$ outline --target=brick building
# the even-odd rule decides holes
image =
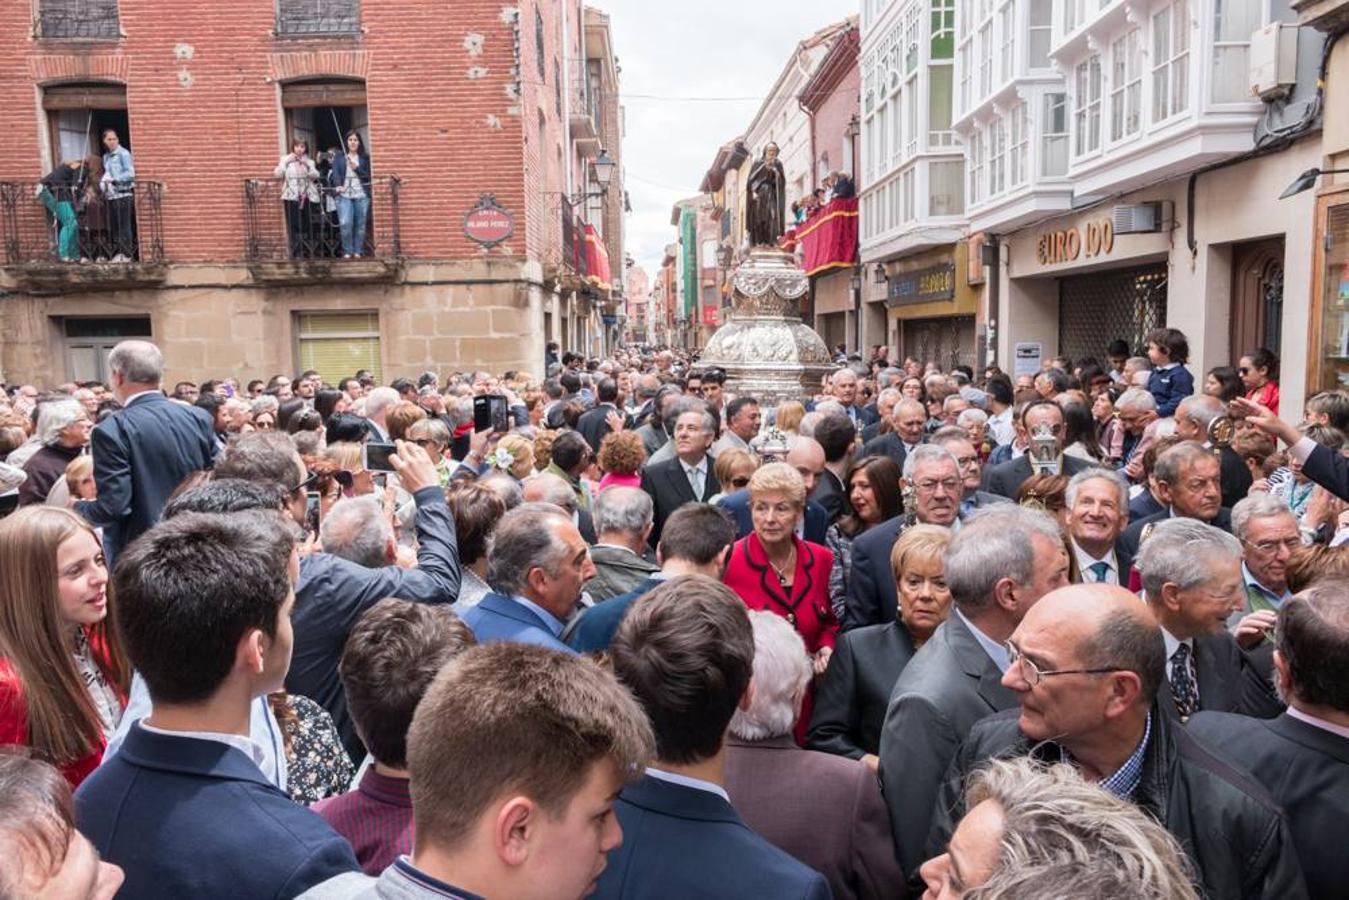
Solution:
[[[122,336],[148,336],[162,343],[171,379],[263,375],[315,367],[332,379],[363,366],[393,376],[471,368],[541,370],[545,340],[595,351],[610,290],[587,278],[586,221],[614,259],[622,260],[621,181],[616,72],[606,16],[564,0],[530,0],[516,5],[456,0],[451,15],[443,4],[247,0],[226,8],[136,0],[36,0],[0,8],[0,120],[9,144],[0,175],[0,376],[43,384],[102,376],[105,351]],[[38,179],[61,162],[95,152],[103,128],[115,129],[135,160],[135,246],[129,262],[108,261],[107,224],[80,210],[80,260],[58,256],[55,220],[33,196]],[[369,224],[361,258],[342,259],[327,195],[311,208],[304,234],[313,240],[296,251],[274,171],[293,137],[307,139],[317,152],[339,145],[348,129],[358,133],[371,161]],[[603,149],[616,164],[606,192],[593,164]]]

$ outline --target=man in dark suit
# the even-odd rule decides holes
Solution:
[[[576,429],[585,439],[594,453],[598,453],[602,441],[613,429],[610,418],[615,415],[620,422],[625,418],[615,403],[618,399],[618,386],[614,379],[606,377],[597,382],[597,404],[582,414],[577,423]]]
[[[896,403],[890,415],[891,429],[889,433],[876,437],[863,445],[862,456],[882,455],[889,456],[902,471],[907,453],[925,441],[924,428],[926,420],[926,411],[920,402],[910,399],[903,399]]]
[[[1266,792],[1232,765],[1210,753],[1152,701],[1165,677],[1163,639],[1152,616],[1129,591],[1105,584],[1074,585],[1049,595],[1029,611],[1009,640],[1009,662],[1001,686],[1015,694],[1019,707],[974,724],[946,777],[934,813],[928,847],[933,856],[945,847],[952,833],[952,821],[964,813],[960,797],[966,778],[987,759],[1030,756],[1043,763],[1068,763],[1101,788],[1136,804],[1172,833],[1194,865],[1199,896],[1221,898],[1307,897],[1306,889],[1287,821]]]
[[[461,616],[480,642],[507,641],[535,644],[570,653],[575,652],[560,640],[567,620],[575,608],[584,583],[596,573],[586,544],[570,518],[563,511],[541,504],[526,504],[506,514],[498,524],[489,556],[488,582],[496,588]]]
[[[861,430],[860,438],[864,445],[879,437],[881,425],[892,417],[894,408],[903,398],[899,390],[893,387],[886,387],[878,393],[875,407],[877,418]]]
[[[159,520],[163,506],[174,489],[192,472],[212,468],[217,448],[211,415],[200,409],[168,401],[160,391],[163,375],[163,355],[154,344],[144,341],[124,341],[115,346],[108,357],[112,390],[124,408],[94,428],[91,440],[97,499],[76,502],[74,509],[90,523],[103,529],[104,552],[110,566],[122,549]]]
[[[664,523],[675,510],[686,503],[706,501],[721,490],[713,468],[713,459],[707,454],[715,438],[715,417],[707,411],[691,410],[679,415],[676,420],[672,440],[675,455],[673,459],[648,465],[641,474],[642,489],[652,496],[654,508],[654,524],[649,541],[652,547],[657,546]]]
[[[736,708],[747,703],[755,653],[754,637],[744,603],[723,584],[706,576],[690,575],[668,580],[631,607],[610,647],[613,669],[646,711],[656,738],[655,759],[641,779],[623,790],[614,806],[625,837],[599,878],[594,898],[743,897],[827,898],[831,895],[825,878],[751,831],[732,807],[725,788],[725,733]]]
[[[292,897],[333,876],[359,869],[351,849],[317,814],[297,804],[267,780],[257,765],[257,747],[246,736],[252,698],[282,690],[291,648],[295,542],[281,513],[257,511],[219,515],[183,514],[152,529],[122,555],[110,587],[119,602],[118,617],[130,662],[146,682],[152,702],[151,716],[134,723],[119,752],[84,780],[76,794],[76,823],[103,856],[126,872],[120,897]]]
[[[1105,583],[1128,587],[1133,558],[1117,542],[1128,522],[1128,484],[1116,470],[1099,467],[1081,471],[1070,480],[1066,490],[1070,547],[1076,561],[1077,581],[1084,583]]]
[[[874,408],[858,405],[860,383],[858,375],[851,367],[844,366],[834,372],[830,380],[830,389],[835,400],[843,407],[844,413],[858,431],[878,419],[878,413]]]
[[[1136,559],[1145,532],[1149,534],[1163,521],[1172,518],[1191,518],[1214,526],[1226,532],[1231,530],[1230,510],[1221,506],[1220,463],[1208,450],[1196,442],[1186,441],[1169,448],[1158,456],[1153,475],[1161,500],[1168,507],[1165,511],[1131,523],[1119,539],[1120,550]]]
[[[992,713],[1015,706],[1015,695],[1000,683],[1008,663],[1004,643],[1030,608],[1045,594],[1067,583],[1068,561],[1057,524],[1047,513],[1007,504],[982,511],[963,524],[946,554],[946,578],[954,600],[950,616],[906,666],[893,690],[881,736],[879,772],[895,836],[898,858],[907,876],[914,877],[925,857],[925,841],[940,783],[961,742],[976,721]]]
[[[814,438],[824,450],[825,463],[817,484],[809,497],[825,509],[831,524],[852,511],[845,480],[852,460],[856,439],[856,429],[851,420],[838,412],[824,415],[815,427]]]
[[[1349,882],[1349,856],[1342,851],[1341,838],[1349,827],[1349,584],[1342,579],[1324,579],[1279,608],[1274,666],[1280,693],[1288,702],[1286,714],[1262,722],[1229,713],[1198,712],[1187,726],[1198,739],[1251,773],[1286,813],[1312,898],[1340,896]]]
[[[1176,434],[1185,440],[1201,443],[1217,455],[1220,465],[1220,475],[1222,506],[1229,508],[1247,496],[1253,479],[1250,470],[1237,452],[1230,446],[1218,448],[1208,445],[1208,427],[1213,420],[1227,415],[1227,407],[1219,399],[1203,394],[1198,394],[1186,398],[1180,402],[1175,412]]]
[[[928,438],[929,443],[943,447],[949,451],[956,460],[963,483],[963,491],[960,503],[960,514],[962,518],[980,508],[995,504],[1011,502],[1008,498],[982,490],[982,469],[978,454],[970,440],[966,430],[958,426],[949,425],[941,427]]]
[[[1262,718],[1277,716],[1283,709],[1267,677],[1227,630],[1227,622],[1232,613],[1245,607],[1240,543],[1228,533],[1190,518],[1178,518],[1161,521],[1141,548],[1136,562],[1148,603],[1160,625],[1165,640],[1169,691],[1162,690],[1158,704],[1184,721],[1200,709],[1235,712]]]
[[[862,761],[800,748],[793,737],[793,728],[813,672],[802,640],[788,620],[767,610],[750,613],[755,638],[754,688],[748,708],[738,710],[731,721],[726,750],[726,788],[732,804],[751,828],[827,878],[835,900],[892,897],[903,879],[895,858],[887,811],[873,770]]]
[[[1064,432],[1064,418],[1061,408],[1051,400],[1038,400],[1028,404],[1022,409],[1021,418],[1025,433],[1033,437],[1039,427],[1046,426],[1051,429],[1055,443],[1055,452],[1060,472],[1071,478],[1080,471],[1091,466],[1090,462],[1077,457],[1062,455]],[[1029,456],[1031,449],[1025,455],[986,469],[984,475],[985,490],[1015,500],[1020,485],[1034,473]]]

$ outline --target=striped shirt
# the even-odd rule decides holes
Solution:
[[[413,838],[413,813],[408,780],[379,774],[373,766],[365,771],[356,789],[341,795],[323,800],[311,807],[340,835],[350,842],[363,873],[378,876],[401,855],[411,853]]]

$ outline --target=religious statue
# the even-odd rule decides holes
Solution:
[[[786,189],[784,169],[778,158],[779,147],[771,141],[764,149],[763,154],[752,166],[747,183],[747,228],[751,246],[764,246],[775,247],[784,231],[785,214],[784,207]]]

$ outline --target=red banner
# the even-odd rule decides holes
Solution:
[[[587,280],[604,290],[611,290],[611,270],[607,250],[602,239],[598,235],[593,225],[587,224],[585,228],[585,247]]]
[[[796,242],[800,244],[804,255],[803,266],[807,274],[812,276],[833,268],[850,267],[855,264],[858,244],[858,198],[834,199],[794,229]]]

